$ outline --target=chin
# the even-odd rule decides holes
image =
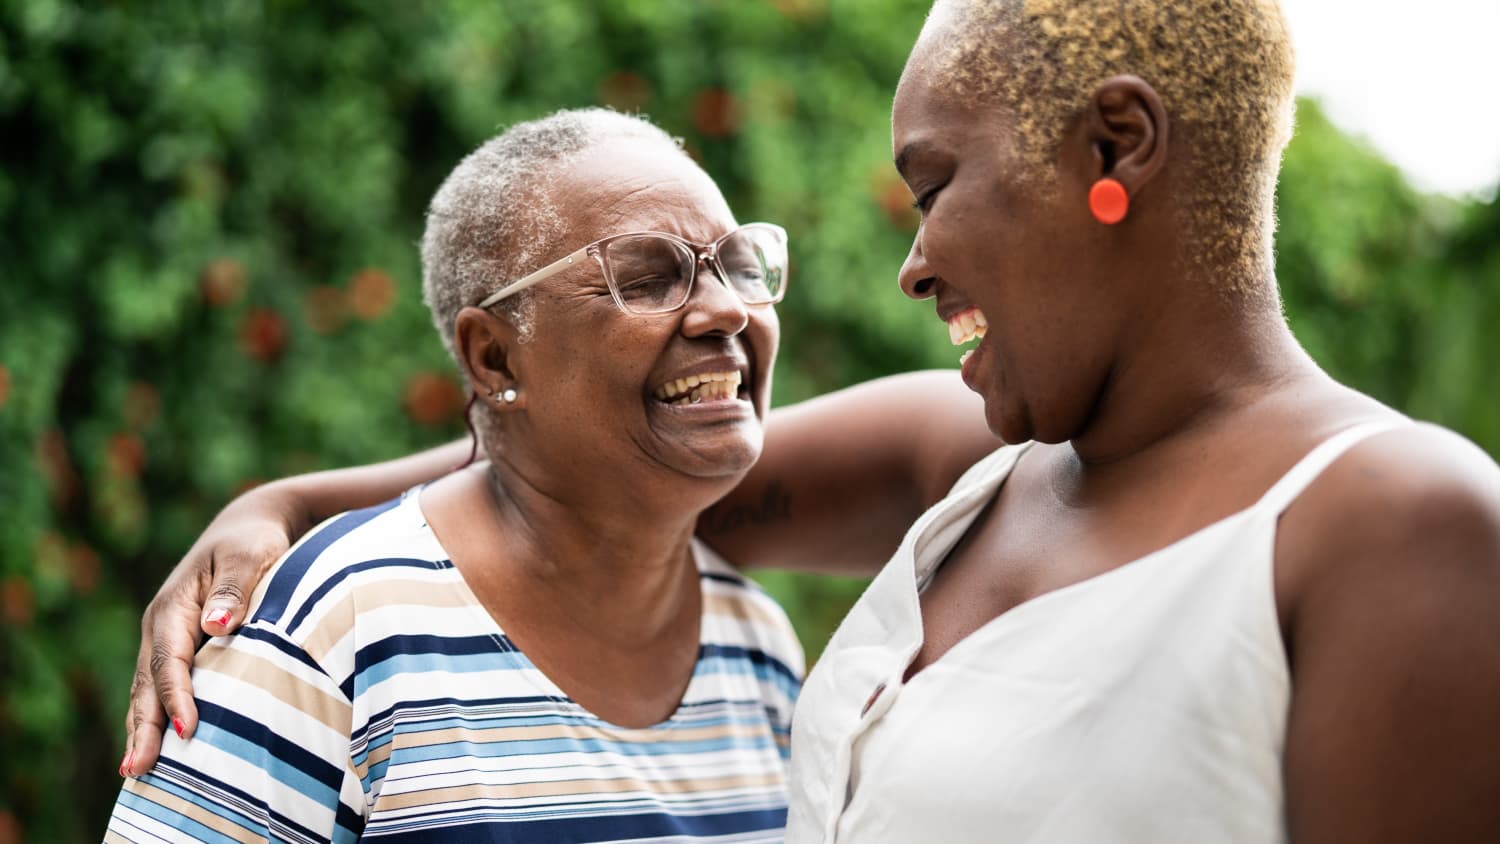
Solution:
[[[987,425],[991,432],[1007,445],[1014,445],[1026,442],[1036,438],[1028,410],[1021,405],[986,396],[984,405]]]
[[[732,479],[736,484],[752,468],[761,455],[763,444],[763,435],[758,425],[753,433],[747,432],[740,436],[715,436],[711,442],[681,442],[682,452],[676,458],[667,462],[683,474],[701,479]]]

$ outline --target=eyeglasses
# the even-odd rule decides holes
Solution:
[[[782,227],[767,223],[751,223],[740,227],[709,244],[698,244],[665,232],[633,232],[602,238],[498,290],[477,305],[481,308],[488,307],[571,266],[589,256],[597,260],[616,304],[624,311],[633,314],[660,314],[681,308],[689,299],[699,263],[704,263],[747,305],[772,304],[783,299],[788,267],[787,234]]]

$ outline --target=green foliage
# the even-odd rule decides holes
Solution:
[[[234,492],[270,476],[391,457],[458,436],[461,395],[420,300],[415,246],[426,201],[455,161],[503,125],[559,108],[599,103],[644,111],[686,142],[722,186],[741,218],[779,221],[793,233],[794,271],[775,395],[783,403],[891,371],[954,363],[942,326],[898,295],[894,281],[915,221],[889,163],[889,97],[925,10],[924,0],[708,0],[390,4],[353,0],[316,4],[281,0],[97,5],[34,0],[0,4],[0,530],[0,843],[22,825],[37,842],[96,838],[112,801],[140,609],[201,527]],[[1333,128],[1308,104],[1282,182],[1281,270],[1292,321],[1309,348],[1333,373],[1397,406],[1463,430],[1493,452],[1500,448],[1496,354],[1484,331],[1500,323],[1500,206],[1418,196],[1386,162]],[[774,574],[764,580],[787,604],[813,656],[862,584]]]

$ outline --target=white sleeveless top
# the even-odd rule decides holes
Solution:
[[[1120,568],[1029,600],[988,622],[904,684],[901,678],[924,640],[918,592],[1000,486],[1028,445],[1002,448],[970,469],[947,497],[913,525],[895,556],[852,609],[807,680],[793,720],[789,844],[1024,842],[1052,843],[1286,842],[1281,762],[1291,687],[1273,591],[1274,542],[1278,515],[1325,467],[1357,441],[1393,425],[1382,422],[1347,429],[1314,449],[1252,506]]]

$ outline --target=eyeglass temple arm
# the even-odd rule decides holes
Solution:
[[[478,303],[477,307],[486,308],[514,294],[524,290],[588,257],[589,247],[586,246],[502,288]]]

